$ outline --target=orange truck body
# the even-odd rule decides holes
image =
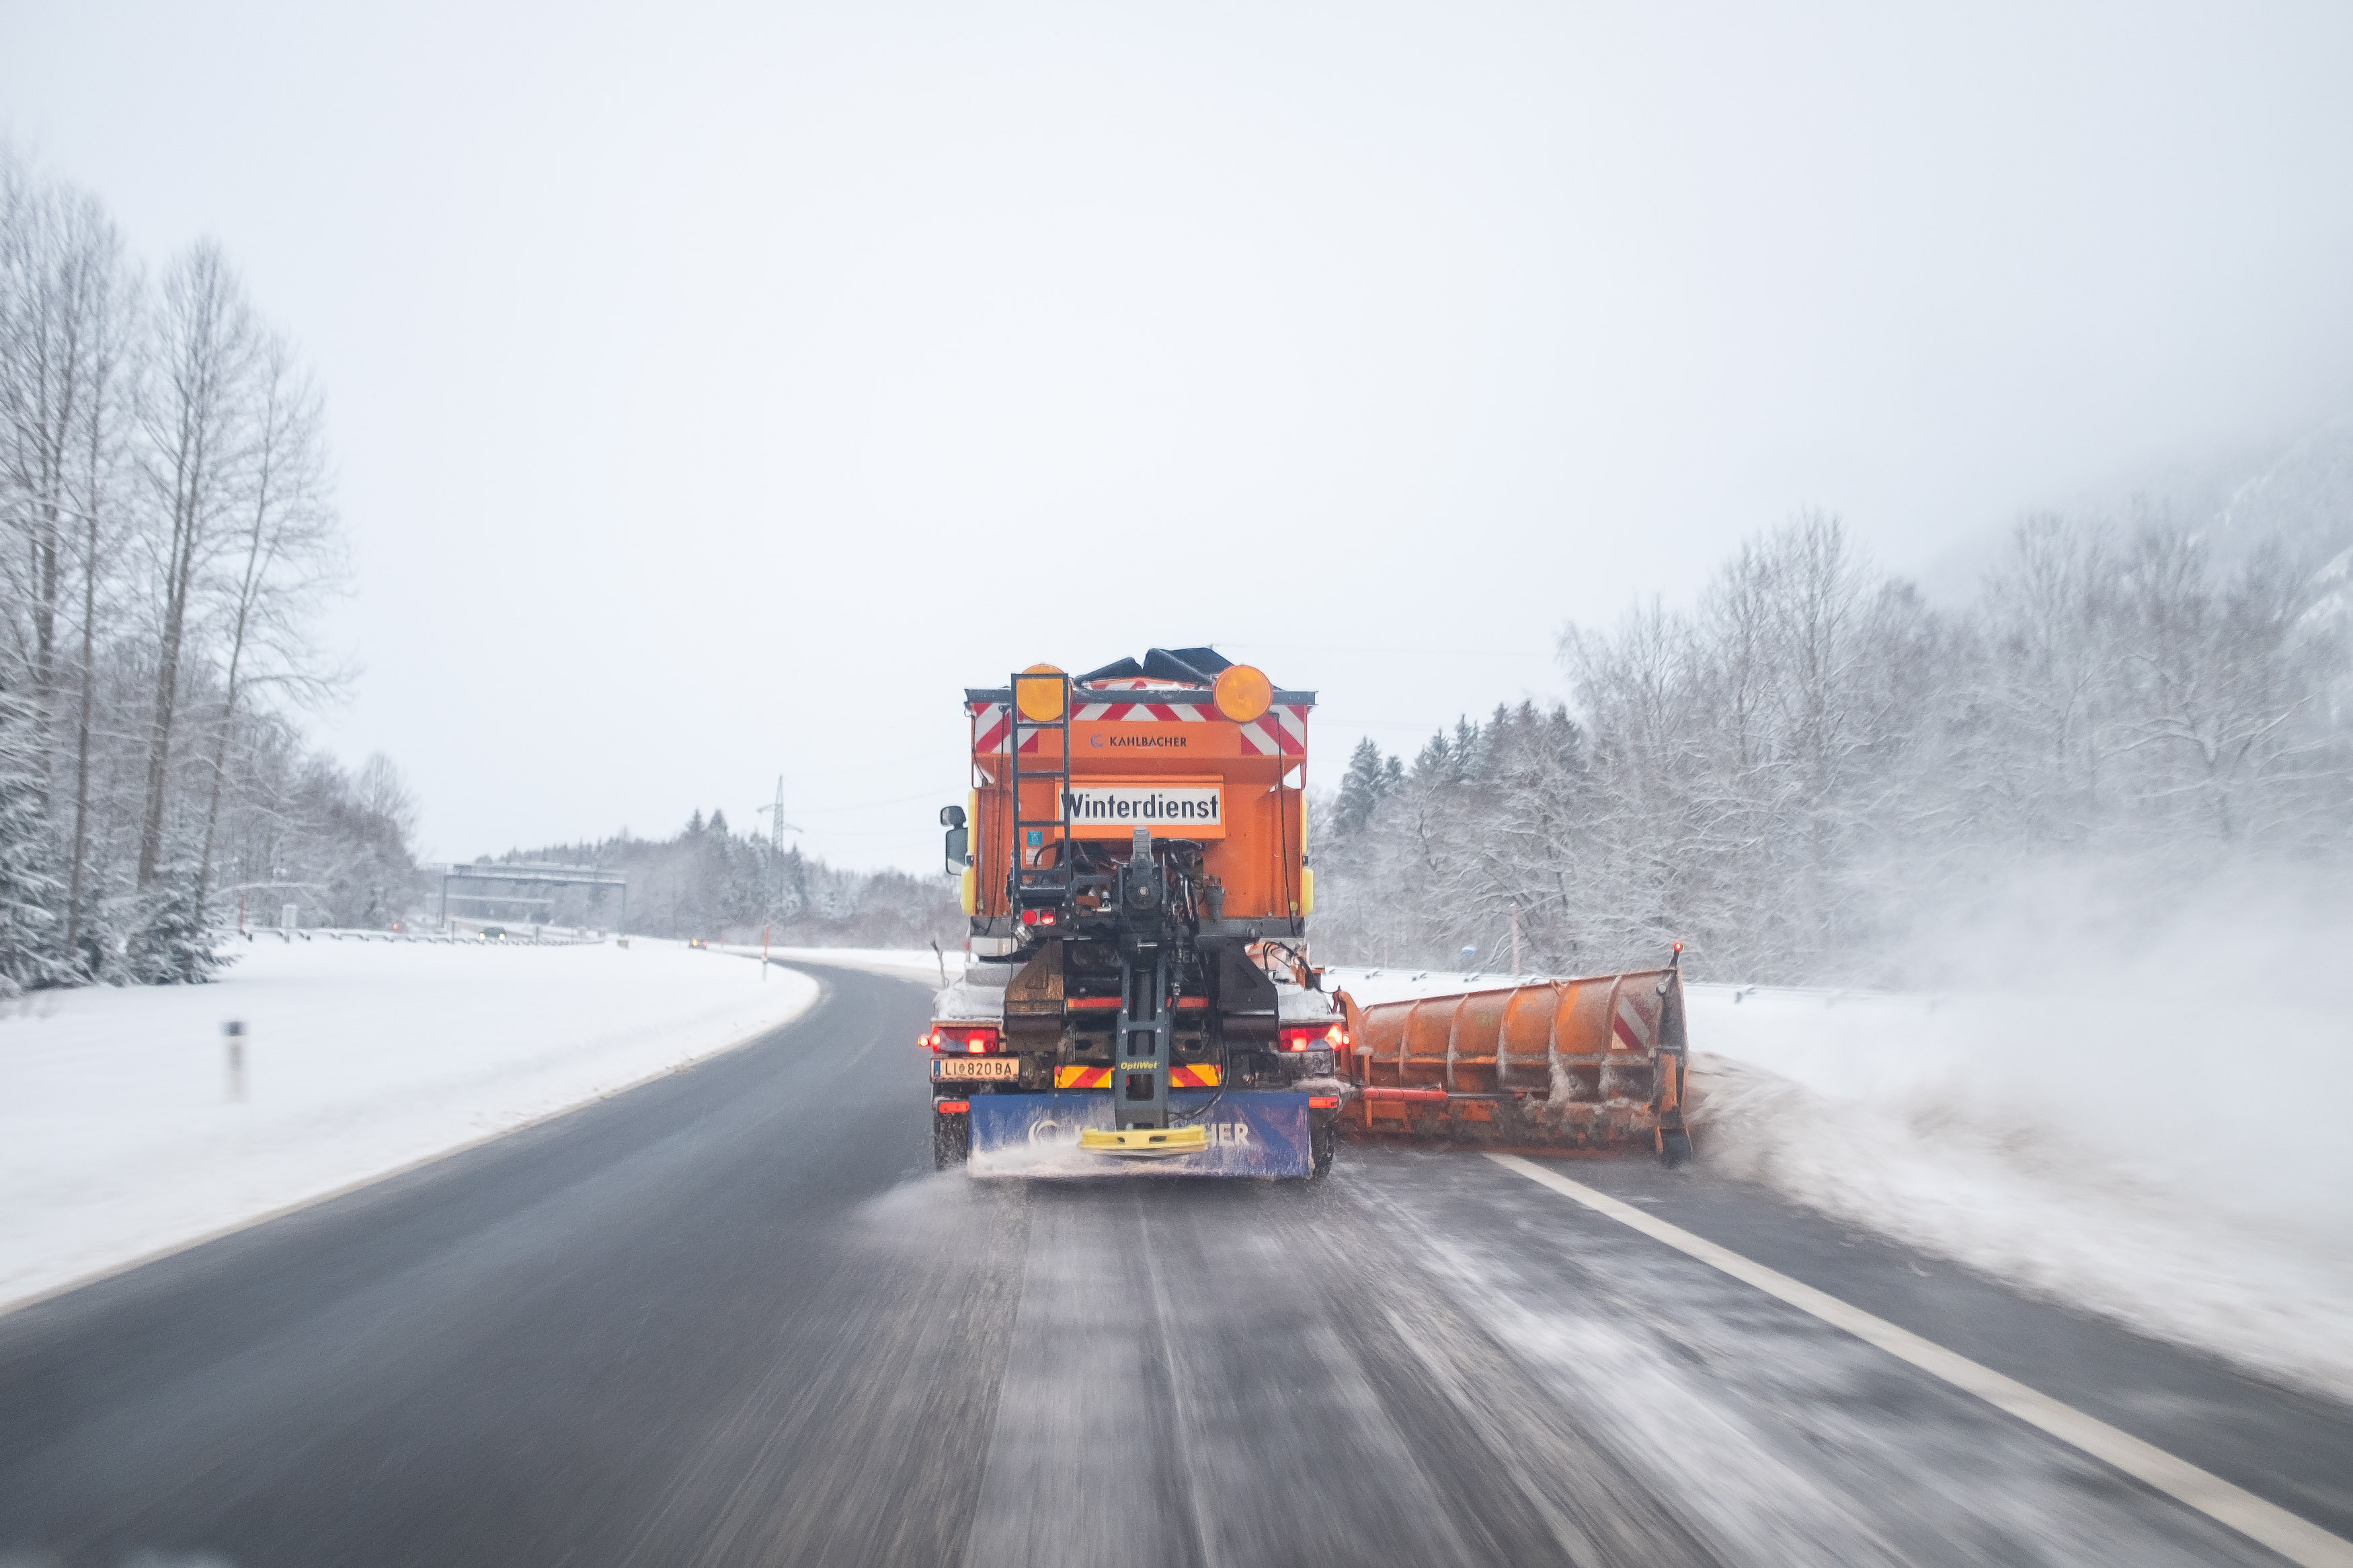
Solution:
[[[1323,991],[1299,941],[1314,903],[1304,795],[1307,723],[1314,694],[1277,689],[1262,672],[1203,648],[1159,649],[1076,677],[1045,665],[1015,673],[1006,688],[967,690],[971,773],[967,801],[941,812],[972,938],[964,978],[944,987],[923,1042],[932,1055],[934,1156],[943,1167],[971,1162],[993,1173],[1063,1159],[1117,1160],[1167,1174],[1314,1177],[1329,1166],[1344,1086],[1336,1074],[1345,1032],[1336,999]]]
[[[968,690],[973,783],[969,802],[972,864],[961,874],[963,909],[988,931],[1013,918],[1008,871],[1014,864],[1048,865],[1061,852],[1060,826],[1016,830],[1016,821],[1059,817],[1059,793],[1067,786],[1085,798],[1150,805],[1152,795],[1214,796],[1214,816],[1175,818],[1160,813],[1140,820],[1154,837],[1178,837],[1201,843],[1206,873],[1222,891],[1222,920],[1261,921],[1264,936],[1297,936],[1314,908],[1304,787],[1307,721],[1314,693],[1273,689],[1266,713],[1245,723],[1224,716],[1204,689],[1179,689],[1148,679],[1119,678],[1071,687],[1067,785],[1054,776],[1024,778],[1018,812],[1012,799],[1015,747],[1025,774],[1061,768],[1064,727],[1021,721],[1008,689]],[[1139,819],[1106,815],[1072,821],[1071,834],[1079,839],[1129,840]]]

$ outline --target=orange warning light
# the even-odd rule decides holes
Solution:
[[[1036,723],[1055,723],[1062,719],[1065,698],[1065,673],[1057,667],[1041,663],[1027,668],[1015,680],[1016,704],[1024,719]]]
[[[1272,690],[1270,679],[1255,668],[1246,665],[1232,665],[1218,674],[1212,688],[1213,701],[1223,717],[1239,723],[1248,723],[1262,716],[1271,706]]]

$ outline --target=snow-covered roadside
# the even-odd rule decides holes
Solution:
[[[960,949],[949,949],[942,955],[928,949],[908,950],[847,948],[776,948],[770,955],[776,959],[856,968],[925,981],[934,988],[940,986],[943,969],[951,981],[961,975],[967,960]],[[758,948],[729,949],[756,955]]]
[[[628,947],[419,946],[264,940],[237,945],[237,962],[213,985],[38,993],[0,1011],[0,1307],[16,1303],[443,1154],[744,1042],[806,1010],[818,992],[807,976],[639,937]],[[245,1099],[232,1100],[221,1026],[233,1019],[247,1025]]]
[[[1695,1082],[1705,1085],[1700,1144],[1710,1165],[1767,1184],[1816,1208],[2270,1375],[2353,1398],[2353,1144],[2325,1113],[2353,1098],[2353,1046],[2342,1017],[2220,987],[2213,995],[1962,998],[1936,1006],[1910,997],[1827,1004],[1823,997],[1695,987],[1690,1003]]]
[[[2096,994],[1926,997],[1704,985],[1687,987],[1700,1163],[1725,1173],[1759,1181],[1825,1213],[2276,1377],[2353,1398],[2353,1144],[2325,1113],[2353,1100],[2353,1016],[2333,995],[2305,996],[2295,985],[2232,985],[2224,972],[2167,986],[2117,983]],[[1504,977],[1346,970],[1330,975],[1363,1003],[1510,984]]]

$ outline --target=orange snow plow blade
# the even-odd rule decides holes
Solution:
[[[1359,1006],[1345,991],[1339,994],[1352,1046],[1345,1073],[1354,1084],[1339,1121],[1344,1135],[1358,1139],[1397,1139],[1551,1152],[1653,1150],[1669,1164],[1680,1163],[1691,1147],[1683,1123],[1687,1049],[1679,962],[1667,967]]]

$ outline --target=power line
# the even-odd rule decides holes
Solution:
[[[1235,639],[1234,647],[1281,652],[1324,652],[1366,654],[1398,654],[1419,657],[1468,657],[1553,659],[1553,654],[1533,650],[1470,648],[1438,648],[1395,646],[1368,646],[1321,644],[1292,645],[1264,643],[1248,639]]]
[[[812,815],[860,811],[906,804],[913,801],[932,798],[942,794],[955,795],[962,792],[951,788],[947,790],[929,790],[898,797],[848,805],[798,808],[800,814]]]

